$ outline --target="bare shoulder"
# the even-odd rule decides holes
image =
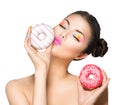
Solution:
[[[11,80],[6,84],[6,88],[5,91],[6,89],[6,94],[9,102],[10,104],[11,105],[17,105],[21,104],[26,103],[25,105],[27,105],[27,101],[25,100],[26,96],[25,98],[25,93],[27,89],[27,87],[28,87],[32,86],[33,82],[33,75],[30,76],[18,79],[12,80]],[[19,100],[20,98],[21,100],[22,101]]]
[[[23,88],[28,85],[28,86],[32,84],[33,82],[33,75],[32,75],[18,79],[11,80],[7,83],[6,88],[7,89],[12,88],[16,88],[20,89]]]

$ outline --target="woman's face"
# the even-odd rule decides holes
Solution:
[[[89,39],[91,35],[90,29],[89,25],[85,19],[79,15],[75,14],[74,14],[72,15],[71,15],[66,18],[61,22],[53,28],[54,30],[55,39],[53,47],[52,52],[53,55],[64,59],[71,59],[69,60],[76,59],[81,59],[83,54],[82,52],[88,45]]]

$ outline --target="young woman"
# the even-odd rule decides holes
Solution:
[[[108,83],[110,79],[106,76],[105,72],[103,70],[103,77],[104,77],[103,81],[102,86],[90,91],[84,90],[81,85],[77,76],[73,75],[68,72],[68,67],[72,60],[81,60],[87,57],[87,55],[91,54],[95,57],[101,56],[102,58],[108,49],[106,41],[104,39],[100,39],[100,27],[95,17],[89,14],[88,12],[84,11],[77,11],[73,13],[72,13],[65,18],[63,20],[60,24],[57,25],[53,28],[55,37],[58,37],[61,42],[60,44],[56,44],[54,43],[49,46],[45,52],[40,52],[35,49],[31,46],[30,39],[30,37],[31,29],[28,30],[27,35],[25,39],[24,44],[26,50],[34,65],[35,71],[33,75],[23,78],[15,80],[9,81],[6,87],[6,92],[10,105],[107,105],[108,103],[108,96],[107,89]],[[80,37],[76,36],[80,35]]]

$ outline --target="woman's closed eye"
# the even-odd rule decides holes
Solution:
[[[58,25],[64,29],[68,29],[68,25],[66,21],[64,20]]]
[[[75,32],[74,31],[73,36],[78,42],[83,42],[84,40],[84,36],[81,34],[77,32]]]
[[[68,29],[66,27],[60,24],[58,25],[64,29]]]

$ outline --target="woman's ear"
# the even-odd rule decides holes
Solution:
[[[82,54],[81,55],[76,57],[74,60],[81,60],[87,57],[89,55],[86,53]]]

